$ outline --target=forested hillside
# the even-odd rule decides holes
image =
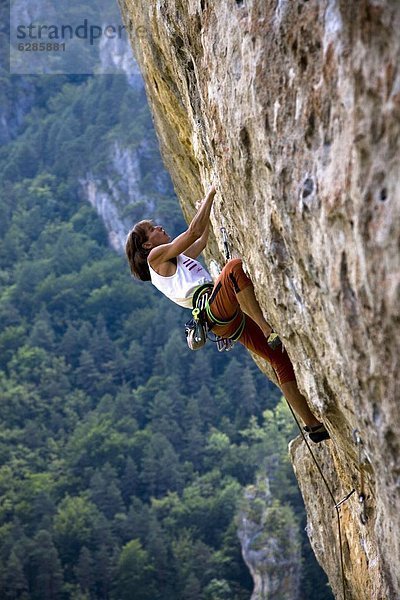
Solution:
[[[151,286],[132,281],[126,262],[109,248],[106,229],[92,207],[83,201],[79,178],[89,170],[100,175],[107,170],[110,144],[116,139],[125,146],[137,146],[147,135],[148,182],[161,165],[148,111],[142,93],[131,89],[123,76],[85,78],[4,78],[3,94],[11,96],[22,82],[30,92],[30,109],[1,151],[0,252],[0,597],[12,600],[118,600],[249,600],[253,583],[241,557],[236,518],[245,485],[254,482],[258,473],[267,474],[280,518],[271,523],[274,533],[288,521],[304,526],[303,508],[287,456],[287,442],[294,434],[292,422],[274,387],[260,373],[246,352],[238,347],[231,353],[219,354],[211,344],[195,355],[187,350],[182,327],[187,313],[160,297]],[[304,545],[303,599],[314,600],[330,597],[319,571]],[[153,213],[172,234],[184,226],[177,202],[169,193],[158,199]]]

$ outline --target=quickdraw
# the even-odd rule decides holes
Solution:
[[[208,284],[203,285],[198,287],[193,296],[193,304],[192,317],[189,321],[185,323],[185,334],[187,342],[189,348],[194,351],[198,350],[204,346],[208,337],[208,323],[205,314],[206,303],[212,291],[212,285]]]
[[[370,462],[364,448],[364,444],[358,429],[353,429],[353,439],[357,447],[358,451],[358,466],[360,474],[360,481],[358,497],[360,508],[360,520],[363,525],[367,525],[368,518],[366,502],[364,468],[365,464]]]
[[[224,250],[225,258],[228,262],[231,258],[231,254],[228,237],[227,232],[225,227],[220,227],[220,230],[222,235]]]
[[[204,346],[208,339],[215,343],[218,351],[230,351],[233,347],[235,342],[242,333],[244,326],[244,322],[242,322],[238,329],[231,338],[225,338],[214,334],[214,338],[209,336],[210,324],[222,324],[214,318],[211,312],[208,302],[212,292],[213,286],[209,284],[205,284],[197,288],[193,296],[193,304],[192,317],[189,321],[185,323],[185,334],[187,342],[189,348],[194,351],[198,350]]]

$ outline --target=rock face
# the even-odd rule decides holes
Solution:
[[[253,577],[254,588],[251,600],[295,600],[299,598],[301,564],[301,548],[298,525],[289,506],[283,507],[271,496],[268,479],[257,481],[257,486],[248,486],[245,491],[244,498],[238,517],[238,532],[242,547],[243,556]]]
[[[266,317],[281,336],[294,363],[299,385],[332,434],[332,440],[315,450],[337,502],[360,482],[357,452],[351,430],[358,428],[370,463],[363,468],[368,521],[361,524],[356,492],[341,508],[346,599],[363,600],[400,598],[400,488],[398,384],[400,303],[399,194],[400,74],[398,64],[400,45],[400,4],[395,0],[360,0],[354,3],[337,0],[184,0],[120,0],[125,20],[134,22],[132,42],[143,72],[165,163],[171,174],[186,217],[193,215],[195,202],[203,193],[215,172],[220,193],[212,218],[215,235],[208,256],[221,261],[219,227],[225,225],[251,276]],[[292,445],[293,462],[308,510],[310,537],[317,557],[325,569],[337,598],[343,598],[334,505],[302,441]]]

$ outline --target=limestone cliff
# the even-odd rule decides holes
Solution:
[[[173,191],[169,174],[163,169],[158,150],[156,138],[150,115],[146,116],[147,127],[138,128],[135,137],[124,144],[119,140],[101,140],[106,144],[108,159],[105,167],[95,173],[88,171],[79,181],[83,198],[91,204],[102,219],[107,230],[110,244],[121,255],[124,251],[126,234],[134,222],[139,219],[144,212],[151,218],[157,218],[157,200],[161,197],[173,196]],[[145,104],[143,79],[127,42],[116,40],[115,43],[101,45],[100,58],[105,70],[112,70],[110,65],[126,77],[127,83],[132,89],[139,102]]]
[[[282,507],[278,500],[274,500],[270,492],[268,477],[262,481],[258,480],[256,486],[248,486],[245,490],[241,508],[238,517],[238,532],[242,547],[243,556],[253,577],[254,585],[252,600],[282,600],[286,599],[297,600],[299,596],[301,565],[301,552],[298,525],[289,506]]]
[[[341,507],[347,597],[356,600],[400,598],[400,500],[398,381],[400,304],[399,233],[400,217],[398,193],[399,166],[400,98],[399,48],[400,4],[395,0],[360,0],[351,3],[338,0],[184,0],[120,0],[125,20],[133,22],[132,42],[143,72],[164,158],[188,219],[193,213],[195,204],[215,172],[220,195],[213,214],[214,233],[225,224],[253,280],[265,315],[281,336],[294,363],[300,387],[331,432],[333,440],[315,451],[338,500],[359,484],[358,461],[351,430],[358,428],[371,463],[366,474],[367,524],[360,522],[357,493]],[[319,476],[309,458],[303,442],[294,443],[291,455],[308,510],[310,537],[317,557],[326,571],[337,598],[342,598],[342,590],[334,509]],[[209,256],[221,257],[215,238]]]

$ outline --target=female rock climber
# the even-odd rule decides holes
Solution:
[[[267,360],[273,367],[278,379],[281,390],[290,405],[305,423],[305,430],[313,442],[317,443],[330,438],[326,428],[311,412],[305,399],[298,389],[293,367],[286,351],[281,344],[274,348],[268,344],[268,337],[272,334],[272,329],[265,319],[255,297],[253,284],[243,270],[241,259],[231,259],[225,266],[215,282],[209,302],[209,317],[213,320],[208,325],[216,335],[238,341],[255,353]],[[136,224],[127,235],[126,252],[132,274],[140,280],[149,281],[172,301],[186,308],[192,309],[192,301],[195,290],[205,283],[212,283],[212,278],[207,271],[196,259],[206,246],[209,232],[209,218],[216,191],[212,185],[187,229],[172,240],[161,225],[154,225],[152,221],[144,220]]]

